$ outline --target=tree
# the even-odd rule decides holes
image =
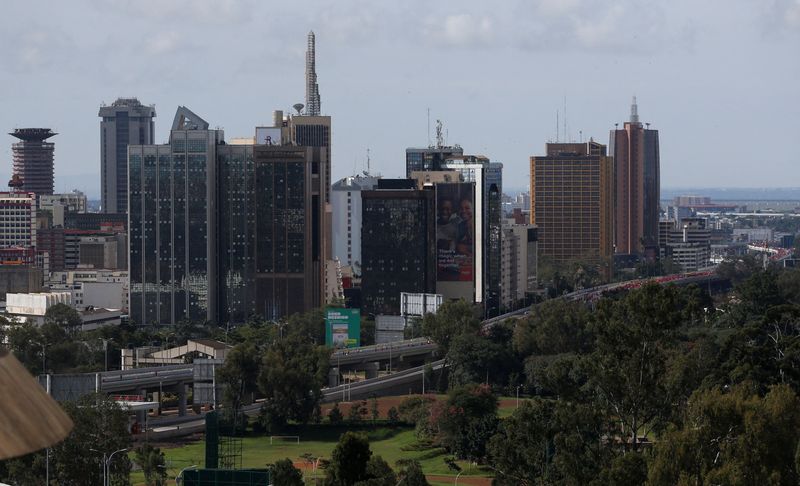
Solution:
[[[365,479],[356,483],[355,486],[396,486],[397,480],[396,474],[385,460],[380,456],[373,455],[369,460],[365,469]]]
[[[54,324],[71,334],[80,330],[82,323],[81,315],[73,308],[65,304],[59,303],[48,308],[44,316],[44,324]]]
[[[222,367],[217,371],[219,383],[225,385],[224,398],[225,407],[235,412],[239,411],[247,395],[251,394],[257,390],[257,380],[260,370],[261,358],[258,350],[254,344],[250,343],[235,345],[228,354]]]
[[[397,476],[399,480],[398,483],[404,486],[430,486],[430,484],[427,480],[419,462],[415,460],[404,459],[396,462],[399,469]]]
[[[399,423],[400,417],[398,411],[396,407],[390,407],[388,411],[387,412],[387,417],[391,424],[397,424],[398,421]]]
[[[499,486],[551,484],[565,484],[576,485],[589,484],[598,474],[604,461],[609,455],[609,451],[602,443],[602,438],[605,433],[603,417],[592,406],[563,401],[535,399],[524,403],[509,417],[502,421],[497,434],[492,437],[488,446],[489,464],[496,473],[495,483]]]
[[[446,358],[449,365],[448,378],[450,386],[457,386],[484,381],[490,378],[494,384],[506,384],[510,373],[515,370],[511,364],[515,362],[507,348],[475,334],[463,334],[454,338],[451,342]]]
[[[497,400],[487,385],[469,385],[455,388],[450,392],[446,403],[438,403],[433,407],[431,421],[439,430],[438,440],[452,453],[462,459],[480,460],[486,455],[486,444],[497,428]]]
[[[563,300],[551,300],[532,307],[529,316],[519,321],[514,330],[513,341],[515,350],[523,356],[547,354],[576,353],[585,352],[591,349],[593,345],[593,335],[589,327],[590,315],[586,306],[582,303]]]
[[[76,402],[65,402],[61,404],[74,423],[73,430],[63,442],[53,448],[51,454],[51,473],[57,477],[59,485],[73,485],[100,484],[102,480],[102,470],[100,466],[104,453],[109,454],[117,450],[131,448],[131,438],[128,429],[128,414],[119,407],[111,398],[98,394],[85,396]],[[113,484],[128,484],[131,464],[126,454],[116,454],[109,466]]]
[[[332,425],[336,425],[340,424],[343,420],[343,416],[339,408],[339,404],[335,403],[331,410],[329,411],[328,415],[329,421]]]
[[[159,449],[148,444],[144,444],[136,449],[135,454],[135,461],[143,471],[147,486],[165,486],[167,477],[164,453]]]
[[[437,343],[442,353],[446,354],[452,340],[462,334],[475,334],[480,330],[481,322],[476,309],[470,304],[463,300],[445,302],[436,313],[429,313],[423,318],[422,329],[423,333]]]
[[[272,424],[279,427],[289,420],[306,423],[311,419],[321,399],[321,388],[327,377],[330,350],[322,346],[317,346],[311,343],[306,332],[300,328],[299,333],[280,339],[266,351],[258,378],[259,389],[265,397],[264,407],[270,416]]]
[[[800,437],[800,400],[795,392],[786,385],[776,385],[762,398],[745,384],[733,387],[727,392],[719,388],[697,391],[692,397],[681,426],[672,429],[662,436],[655,446],[654,453],[648,472],[650,484],[680,484],[748,484],[796,485],[800,479],[800,474],[795,466],[795,455]]]
[[[275,486],[304,486],[303,476],[299,470],[295,468],[293,463],[290,459],[286,458],[285,459],[277,461],[270,467],[271,483]]]
[[[676,331],[681,324],[680,314],[681,304],[675,287],[662,287],[655,284],[648,284],[615,302],[602,301],[598,307],[594,327],[596,338],[596,348],[586,361],[590,389],[594,392],[598,405],[606,410],[609,417],[616,417],[635,450],[640,433],[646,434],[663,426],[674,398],[673,390],[667,388],[663,378],[668,372],[677,344]]]
[[[0,481],[17,486],[39,486],[43,483],[42,478],[46,476],[45,451],[40,451],[34,453],[0,462]],[[51,474],[51,484],[47,486],[53,486],[56,479],[54,474]]]
[[[367,465],[372,455],[366,435],[348,431],[341,435],[338,443],[332,452],[330,461],[326,473],[325,486],[350,486],[367,479],[366,473]]]
[[[378,400],[374,395],[370,400],[370,410],[371,416],[373,423],[378,420],[380,416]]]
[[[9,346],[17,359],[34,375],[44,372],[45,358],[43,354],[45,347],[43,346],[44,342],[40,329],[36,325],[27,322],[25,323],[12,325],[7,332],[7,337]]]
[[[772,384],[786,383],[792,386],[795,390],[800,391],[800,307],[789,305],[781,305],[770,308],[756,321],[752,322],[737,330],[725,341],[721,354],[719,368],[722,378],[718,383],[723,384],[749,382],[757,384],[763,393]]]
[[[631,451],[617,456],[601,471],[596,480],[591,483],[592,485],[603,486],[639,486],[647,483],[647,462],[644,454]]]
[[[348,420],[355,423],[361,421],[362,415],[366,415],[366,410],[365,406],[366,402],[353,402],[349,410],[348,415]]]
[[[325,345],[325,317],[322,309],[314,309],[301,314],[300,313],[291,315],[288,320],[287,327],[289,335],[294,337],[300,341],[313,343],[319,345]]]

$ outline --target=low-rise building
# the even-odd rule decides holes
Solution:
[[[711,233],[705,218],[684,218],[677,226],[673,223],[670,229],[670,222],[660,222],[660,252],[662,256],[671,258],[673,262],[681,266],[683,272],[691,272],[709,266],[711,261]]]

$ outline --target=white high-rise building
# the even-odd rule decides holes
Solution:
[[[373,190],[377,185],[378,177],[357,175],[343,178],[332,185],[331,197],[332,215],[332,244],[333,258],[338,259],[342,266],[353,266],[355,274],[360,274],[361,256],[362,202],[360,191],[365,190]]]

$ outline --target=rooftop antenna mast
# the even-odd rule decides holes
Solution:
[[[367,170],[365,175],[369,176],[370,174],[370,150],[368,147],[366,151],[367,153],[367,157],[366,162]]]
[[[559,129],[560,131],[559,116],[559,112],[557,109],[556,116],[556,143],[559,143],[560,141],[560,134]]]
[[[431,147],[430,126],[430,109],[428,106],[427,111],[427,141],[428,147]]]

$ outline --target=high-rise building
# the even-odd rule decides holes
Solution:
[[[253,277],[256,305],[251,311],[272,320],[323,306],[325,302],[325,247],[326,236],[324,191],[320,182],[326,180],[325,167],[325,150],[318,147],[256,145],[254,151],[254,177],[255,189],[250,198],[255,209],[255,220],[252,243],[254,264]]]
[[[414,182],[403,180],[380,179],[376,189],[360,191],[363,207],[362,222],[362,313],[378,315],[399,315],[401,293],[433,293],[436,287],[436,250],[435,193],[432,186],[419,191]]]
[[[129,230],[130,312],[132,320],[139,325],[160,324],[174,324],[184,319],[200,322],[215,320],[216,314],[214,294],[216,290],[216,241],[213,234],[215,215],[216,150],[225,137],[222,131],[209,129],[208,123],[186,108],[178,107],[167,145],[129,145],[128,150],[129,194]]]
[[[319,116],[321,112],[321,102],[315,67],[315,35],[313,31],[310,31],[307,37],[306,68],[305,74],[306,82],[306,114],[310,116]]]
[[[358,175],[343,178],[332,185],[331,197],[332,215],[332,256],[337,259],[344,266],[352,266],[359,276],[362,259],[361,254],[362,200],[360,192],[364,190],[373,190],[376,186],[379,178],[366,175]]]
[[[42,195],[53,194],[54,186],[54,150],[55,144],[46,140],[58,134],[53,132],[48,128],[23,128],[16,129],[10,134],[21,141],[12,144],[13,174],[19,176],[22,182],[21,191],[33,193],[38,197]]]
[[[644,254],[647,248],[654,252],[658,245],[658,224],[660,213],[660,167],[658,131],[647,128],[639,121],[638,107],[634,96],[629,121],[624,123],[623,129],[611,130],[609,150],[614,159],[614,245],[616,254]]]
[[[606,277],[610,277],[610,264],[613,252],[612,242],[613,238],[613,159],[606,155],[606,147],[593,141],[585,143],[546,143],[546,155],[530,157],[531,193],[531,211],[530,222],[538,226],[538,241],[539,255],[557,263],[568,263],[575,260],[593,261],[600,265],[602,272]]]
[[[483,304],[485,316],[496,316],[500,311],[501,264],[502,174],[503,164],[490,161],[487,157],[470,155],[454,156],[447,157],[440,165],[441,169],[453,171],[460,174],[461,183],[473,183],[475,192],[474,205],[475,228],[474,247],[474,302]],[[446,288],[437,288],[437,292],[449,297]]]
[[[128,208],[128,145],[150,145],[154,143],[154,118],[156,114],[154,106],[146,106],[142,104],[135,98],[119,98],[109,106],[101,106],[98,116],[102,117],[101,126],[101,181],[102,188],[101,199],[102,211],[106,213],[126,213]]]
[[[502,264],[501,305],[506,310],[512,310],[537,288],[537,243],[538,239],[537,228],[530,224],[518,224],[512,219],[505,219],[502,226]]]
[[[179,107],[168,145],[130,146],[130,309],[133,322],[172,324],[184,319],[239,324],[255,314],[273,320],[323,305],[325,228],[323,214],[325,206],[321,181],[326,180],[324,148],[274,144],[227,145],[222,130],[210,130],[208,123],[184,107]]]

